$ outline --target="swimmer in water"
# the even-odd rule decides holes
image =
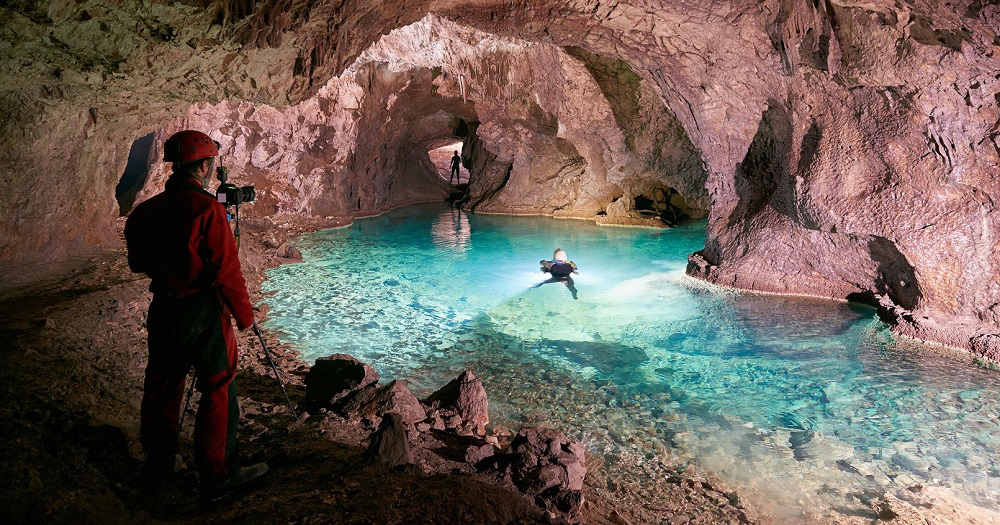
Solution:
[[[542,271],[550,274],[550,278],[532,287],[537,288],[544,284],[556,282],[560,282],[564,283],[571,293],[574,299],[577,299],[577,290],[570,274],[578,273],[577,265],[569,260],[565,251],[558,247],[554,252],[552,260],[541,260],[540,263]]]

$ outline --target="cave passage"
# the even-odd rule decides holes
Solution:
[[[456,151],[461,157],[463,150],[464,142],[455,142],[455,143],[430,150],[428,153],[432,163],[441,177],[446,180],[452,180],[451,174],[452,158]],[[466,184],[469,180],[469,172],[463,165],[459,170],[458,181],[454,184]]]
[[[267,326],[288,346],[287,362],[345,352],[376,366],[387,379],[406,378],[423,395],[469,368],[486,384],[492,422],[506,427],[549,426],[564,430],[588,449],[588,492],[629,514],[670,483],[691,504],[696,479],[718,475],[729,490],[712,510],[737,508],[744,497],[767,523],[875,522],[895,515],[912,522],[1000,522],[1000,232],[1000,43],[1000,1],[743,2],[639,0],[293,1],[202,0],[131,2],[5,1],[0,15],[0,290],[23,285],[28,298],[55,276],[65,282],[68,308],[28,308],[11,332],[7,383],[33,387],[9,389],[10,448],[0,477],[30,518],[65,522],[99,504],[110,514],[134,508],[120,469],[93,453],[107,441],[134,461],[148,284],[127,271],[120,218],[163,188],[171,168],[160,161],[157,142],[183,129],[200,129],[222,144],[221,161],[240,185],[255,185],[259,199],[247,208],[241,266],[250,294],[265,293]],[[248,432],[299,449],[301,432],[268,426],[251,389]],[[559,247],[581,268],[571,287],[547,280],[538,265]],[[330,503],[298,489],[317,480],[305,475],[286,502]],[[78,372],[65,367],[60,353],[89,356]],[[457,186],[448,187],[454,151],[463,157]],[[172,505],[163,518],[208,521]],[[26,445],[37,445],[37,465],[17,464]],[[191,288],[217,281],[209,263]],[[240,383],[260,368],[241,357]],[[952,356],[924,340],[969,351]],[[264,508],[262,501],[237,510],[243,517]],[[276,468],[290,456],[271,446]],[[802,297],[863,300],[868,306]]]
[[[573,431],[594,457],[614,458],[608,473],[617,484],[667,450],[672,464],[689,462],[720,475],[758,508],[782,522],[797,523],[809,514],[875,517],[869,506],[853,495],[899,489],[930,482],[966,504],[994,509],[1000,490],[995,453],[1000,444],[991,412],[1000,401],[995,374],[945,357],[923,354],[919,344],[896,339],[871,307],[804,298],[746,295],[728,292],[686,277],[687,254],[704,244],[705,221],[695,221],[667,230],[602,228],[586,222],[469,213],[426,204],[355,222],[351,227],[308,234],[296,240],[307,263],[272,269],[264,286],[270,311],[267,326],[300,349],[308,361],[334,353],[347,353],[373,365],[387,378],[407,378],[420,396],[466,368],[474,369],[490,393],[491,421],[512,427],[544,421]],[[534,288],[548,277],[537,266],[560,246],[580,268],[574,277],[578,295],[557,282]],[[656,491],[656,478],[643,474],[644,490]]]

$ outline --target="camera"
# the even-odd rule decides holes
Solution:
[[[228,182],[228,168],[218,166],[216,176],[221,183],[216,192],[217,200],[225,206],[235,205],[238,206],[245,203],[254,202],[256,195],[254,186],[247,186],[239,187]]]

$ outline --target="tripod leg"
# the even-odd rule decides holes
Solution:
[[[264,350],[266,359],[274,374],[276,380],[289,408],[294,418],[298,419],[297,413],[287,394],[285,387],[274,362],[260,330],[256,322],[254,322],[252,327],[260,342]]]
[[[188,410],[191,398],[192,397],[195,384],[196,377],[192,377],[191,382],[189,386],[183,410],[180,419],[178,428],[179,430],[183,428],[183,424],[186,414]]]

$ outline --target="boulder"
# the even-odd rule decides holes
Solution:
[[[580,444],[572,441],[559,431],[545,428],[527,427],[518,432],[505,453],[496,454],[481,461],[476,465],[478,470],[490,473],[513,484],[523,494],[532,498],[539,507],[550,513],[556,513],[571,523],[579,520],[583,501],[582,488],[586,471],[584,449]]]
[[[971,338],[969,347],[974,354],[983,357],[996,363],[1000,363],[1000,335],[996,334],[982,334]]]
[[[609,203],[606,208],[606,213],[608,217],[631,217],[637,215],[634,211],[635,206],[634,201],[631,197],[626,195]]]
[[[344,416],[370,420],[374,423],[388,414],[395,413],[401,416],[402,420],[406,425],[411,427],[427,418],[426,412],[420,403],[410,390],[406,382],[402,380],[395,380],[382,388],[378,388],[374,385],[370,385],[347,396],[337,407]]]
[[[487,394],[480,380],[475,376],[471,370],[467,370],[423,401],[428,408],[428,413],[433,420],[442,420],[444,428],[457,431],[457,433],[484,436],[489,422],[488,403]]]
[[[291,246],[286,243],[279,246],[276,251],[276,256],[280,258],[302,260],[302,254],[300,250],[293,246]]]
[[[351,393],[377,383],[379,379],[378,372],[366,364],[349,355],[343,354],[335,354],[317,360],[305,377],[306,390],[305,405],[309,407],[331,407]]]
[[[406,429],[401,415],[396,413],[389,413],[384,416],[378,428],[372,435],[369,446],[365,453],[365,458],[367,462],[391,467],[415,463],[409,448]]]
[[[478,463],[484,459],[493,455],[495,451],[494,445],[487,443],[483,444],[470,446],[465,450],[464,461],[470,464],[474,464]]]

